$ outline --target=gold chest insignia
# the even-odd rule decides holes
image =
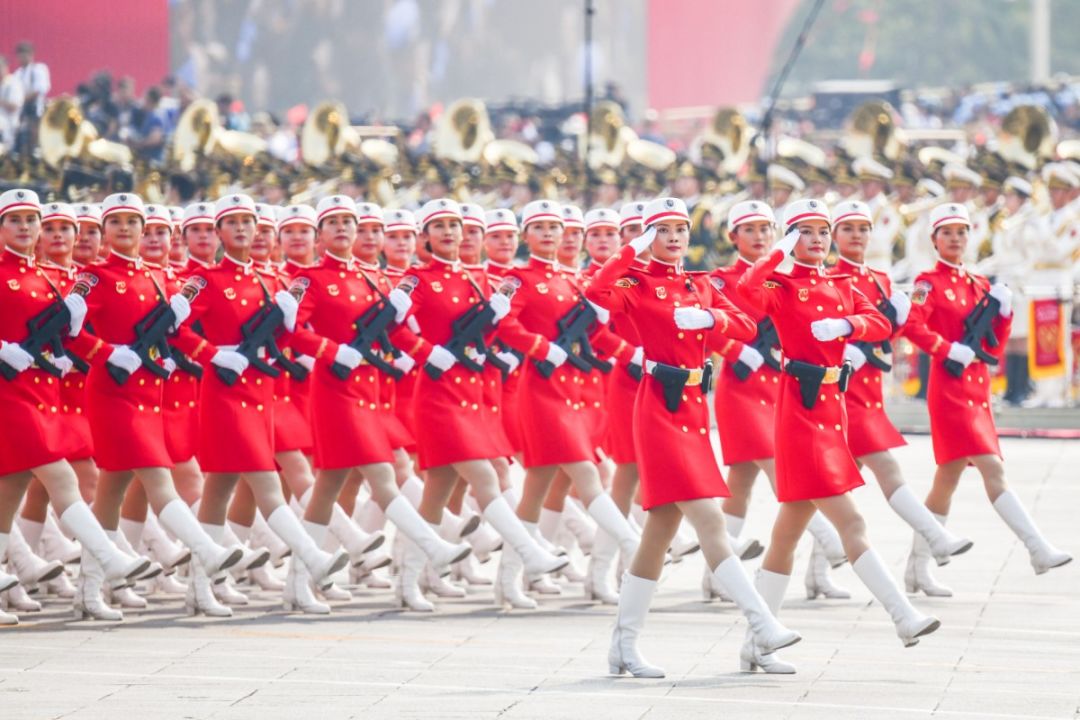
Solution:
[[[767,280],[763,282],[763,288],[770,290],[778,289],[781,285],[775,281]]]
[[[125,281],[117,281],[115,287],[117,294],[125,294],[127,291],[127,286]]]
[[[327,286],[327,293],[332,297],[337,297],[340,293],[340,287],[336,284],[331,284]]]
[[[9,279],[7,283],[8,287],[13,291],[18,291],[21,287],[19,282],[15,279]]]
[[[944,293],[946,297],[949,301],[955,301],[956,297],[955,293],[950,287],[945,289]]]
[[[229,288],[224,289],[224,296],[230,301],[235,299],[237,295],[235,289]]]
[[[663,286],[660,286],[655,289],[656,295],[659,299],[663,300],[667,298],[667,288]]]
[[[798,293],[798,297],[800,301],[805,302],[809,301],[809,288],[799,288]]]
[[[444,291],[444,288],[440,281],[433,281],[431,284],[432,291],[436,293],[440,293]]]
[[[536,292],[542,295],[546,295],[549,291],[549,289],[546,283],[540,283],[536,285]]]

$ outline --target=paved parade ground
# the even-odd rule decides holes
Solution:
[[[607,677],[606,652],[615,609],[582,603],[580,586],[567,586],[561,599],[543,600],[540,612],[498,612],[490,606],[491,588],[474,589],[468,600],[442,601],[434,616],[393,610],[390,591],[358,591],[355,600],[326,619],[282,613],[270,595],[254,593],[255,603],[230,620],[187,619],[180,601],[152,602],[149,611],[129,611],[123,624],[69,622],[65,613],[70,601],[49,601],[40,616],[23,615],[23,625],[0,632],[0,719],[51,718],[210,718],[224,720],[243,718],[653,718],[1079,718],[1080,709],[1080,562],[1036,578],[1020,545],[994,513],[972,471],[957,494],[949,525],[975,541],[973,550],[936,574],[956,591],[954,599],[917,599],[917,606],[942,618],[942,630],[905,651],[885,614],[846,566],[835,572],[836,582],[854,591],[852,601],[805,601],[801,581],[810,547],[804,542],[781,618],[805,640],[782,654],[800,669],[794,677],[739,674],[737,656],[746,625],[731,605],[700,601],[701,554],[668,569],[640,644],[645,656],[668,671],[664,681]],[[1004,440],[1009,479],[1049,539],[1075,555],[1080,554],[1080,441]],[[911,535],[874,486],[855,493],[869,521],[871,539],[900,580]],[[897,455],[920,497],[928,486],[933,468],[928,437],[916,436]],[[764,486],[754,500],[746,532],[765,541],[776,504]]]

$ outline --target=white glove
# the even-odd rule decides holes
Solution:
[[[841,318],[830,318],[811,322],[811,331],[814,337],[820,341],[829,341],[849,335],[853,330],[852,326],[848,320]]]
[[[948,359],[952,360],[959,363],[966,368],[975,360],[975,352],[971,347],[954,341],[951,345],[947,355]]]
[[[486,354],[480,354],[478,353],[472,358],[474,362],[481,366],[485,365],[486,359]]]
[[[709,311],[697,308],[676,308],[674,311],[674,321],[676,326],[681,329],[687,329],[691,330],[712,328],[715,323],[715,318]]]
[[[180,294],[176,294],[169,298],[169,304],[176,317],[176,321],[172,329],[176,330],[187,320],[191,313],[191,308],[190,303],[186,297]]]
[[[406,326],[409,330],[415,334],[420,334],[421,330],[419,323],[416,319],[415,315],[407,317]]]
[[[551,343],[547,354],[545,360],[553,365],[557,368],[566,362],[568,355],[562,348],[554,343]]]
[[[416,360],[407,354],[403,353],[392,361],[392,365],[404,373],[408,373],[416,366]]]
[[[295,357],[295,362],[310,372],[314,370],[315,362],[314,357],[302,354]]]
[[[444,372],[450,369],[457,361],[456,357],[449,351],[441,345],[435,345],[428,357],[427,363]]]
[[[738,360],[749,367],[752,371],[756,371],[761,367],[764,362],[764,356],[752,346],[745,344],[739,354]]]
[[[507,366],[509,372],[513,372],[521,364],[518,358],[514,353],[507,351],[502,352],[497,352],[496,357]]]
[[[511,308],[510,298],[501,293],[494,293],[489,300],[489,304],[494,312],[494,322],[496,323],[500,321],[508,314]]]
[[[843,356],[845,360],[851,362],[853,370],[858,370],[865,365],[867,358],[864,352],[852,344],[848,343],[845,347]]]
[[[238,375],[240,375],[246,370],[249,365],[248,359],[234,350],[218,350],[211,359],[211,363],[215,365],[232,371]]]
[[[906,323],[911,307],[911,300],[903,291],[895,290],[889,299],[891,303],[896,310],[897,316],[897,324],[902,326]]]
[[[650,226],[643,234],[630,241],[629,245],[634,248],[636,254],[640,255],[644,251],[650,247],[654,240],[657,233],[656,226]]]
[[[639,366],[643,366],[644,362],[644,354],[643,347],[638,346],[635,350],[630,359],[630,363],[635,364]]]
[[[68,356],[59,356],[53,358],[53,365],[59,369],[61,373],[61,377],[65,376],[73,369],[74,365],[73,361]]]
[[[284,325],[289,332],[295,331],[298,308],[298,302],[291,294],[283,290],[279,290],[274,297],[276,304],[281,310],[284,316]]]
[[[69,336],[74,337],[78,335],[82,328],[87,312],[87,306],[83,295],[71,294],[64,298],[64,302],[70,313],[71,319],[69,326]]]
[[[591,301],[587,301],[596,313],[598,322],[605,325],[610,322],[610,313],[607,309],[602,307]]]
[[[342,343],[339,347],[336,353],[334,362],[342,365],[346,367],[351,371],[361,364],[363,357],[361,353],[348,345]]]
[[[18,372],[22,372],[30,368],[33,364],[34,360],[32,355],[24,350],[19,344],[0,341],[0,361],[2,361]]]
[[[126,345],[116,345],[107,359],[108,363],[120,368],[132,374],[142,365],[142,361],[140,357]]]
[[[800,237],[800,231],[797,229],[793,229],[774,245],[774,250],[780,250],[785,256],[789,255],[797,244]]]
[[[389,302],[396,309],[395,320],[396,323],[401,323],[405,318],[412,305],[412,301],[409,294],[398,288],[394,288],[387,296]]]
[[[1001,283],[995,283],[989,290],[989,295],[999,301],[1000,305],[999,315],[1004,318],[1008,318],[1012,313],[1012,303],[1013,293],[1007,286]]]
[[[178,368],[174,359],[170,357],[163,360],[163,367],[170,377],[176,370]]]

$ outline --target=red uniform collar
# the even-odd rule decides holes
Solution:
[[[555,259],[546,259],[530,254],[528,262],[528,268],[533,269],[552,270],[559,269]]]
[[[323,254],[321,263],[324,268],[353,271],[356,268],[357,262],[353,256],[346,259],[340,258],[329,252]]]
[[[221,266],[233,265],[238,271],[242,271],[245,274],[251,274],[254,270],[253,262],[250,260],[245,263],[243,263],[226,254],[222,256]]]
[[[857,263],[842,256],[839,257],[838,269],[844,270],[845,269],[850,272],[856,273],[863,276],[869,275],[871,271],[869,267],[864,263]],[[840,263],[846,264],[847,268],[840,269]]]
[[[820,266],[811,266],[797,261],[793,261],[793,266],[789,274],[792,278],[809,278],[822,277],[826,274],[824,268]]]
[[[964,266],[950,263],[940,258],[938,258],[935,268],[938,271],[948,275],[954,275],[962,277],[970,273],[968,271]]]
[[[118,267],[123,267],[130,270],[139,269],[143,267],[144,262],[141,257],[136,257],[132,258],[118,253],[114,250],[111,250],[104,264],[109,266]]]
[[[684,275],[684,270],[681,263],[677,264],[668,263],[654,259],[650,260],[645,270],[648,274],[656,276],[668,276],[672,277]]]

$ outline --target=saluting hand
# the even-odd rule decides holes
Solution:
[[[774,250],[779,250],[786,256],[792,252],[800,237],[800,231],[797,229],[793,229],[774,245]]]
[[[610,313],[607,309],[600,306],[590,300],[586,300],[596,313],[598,322],[606,325],[610,320]]]
[[[655,238],[657,231],[656,226],[650,226],[643,234],[630,241],[629,245],[634,248],[636,254],[640,254],[650,247]]]

